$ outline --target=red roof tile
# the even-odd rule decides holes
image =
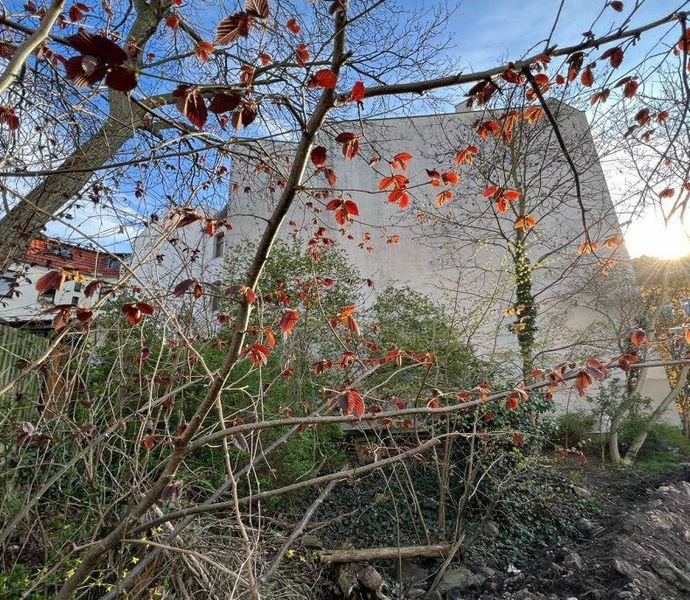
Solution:
[[[36,238],[31,241],[26,256],[25,260],[31,264],[43,266],[54,269],[73,270],[94,277],[115,279],[119,277],[119,264],[115,267],[111,266],[112,259],[110,255],[97,252],[93,250],[53,240],[42,238]]]

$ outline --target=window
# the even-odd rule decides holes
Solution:
[[[55,302],[55,297],[56,291],[57,290],[53,289],[45,293],[38,296],[39,301],[46,303],[54,304]]]
[[[223,256],[224,248],[224,231],[216,235],[214,239],[214,245],[213,258],[218,258]]]
[[[79,282],[75,282],[73,291],[76,293],[78,293],[82,291],[82,284]]]
[[[55,247],[48,250],[49,253],[64,259],[72,259],[73,256],[71,251],[67,249],[58,247]]]
[[[112,269],[119,269],[121,264],[119,259],[108,257],[106,263],[106,267]]]
[[[71,300],[71,304],[75,306],[77,306],[79,302],[79,297],[77,296],[73,296]]]
[[[211,306],[211,311],[214,313],[219,312],[220,308],[221,292],[221,281],[216,281],[212,283],[212,287]]]

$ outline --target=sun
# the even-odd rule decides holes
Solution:
[[[666,225],[660,215],[654,212],[648,213],[631,223],[625,236],[627,249],[631,257],[636,257],[645,255],[665,259],[679,258],[690,254],[690,223],[683,223],[678,219],[674,219]]]

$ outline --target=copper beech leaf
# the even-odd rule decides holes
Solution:
[[[312,88],[319,88],[330,89],[335,87],[337,83],[337,77],[333,71],[329,69],[321,69],[315,73],[307,83],[307,87]]]
[[[296,326],[298,320],[300,315],[299,311],[295,310],[287,310],[283,315],[280,322],[279,327],[283,333],[284,336],[286,337],[291,334]]]
[[[270,11],[269,0],[245,0],[245,11],[249,14],[257,17],[263,19],[268,19]]]
[[[320,167],[326,163],[327,155],[327,149],[322,146],[318,146],[312,149],[310,156],[312,162],[315,166]]]
[[[248,36],[253,20],[252,16],[244,11],[230,15],[219,22],[216,32],[216,37],[213,43],[216,46],[222,46],[231,44],[239,38]]]
[[[173,92],[173,96],[177,97],[176,105],[178,109],[193,125],[199,129],[203,128],[206,122],[208,113],[204,98],[200,94],[198,88],[195,86],[179,85]]]

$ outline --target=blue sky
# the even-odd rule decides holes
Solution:
[[[451,47],[447,53],[449,62],[458,62],[463,70],[477,70],[492,67],[544,48],[544,42],[550,32],[561,4],[560,0],[466,0],[459,2],[447,25],[447,29],[452,38]],[[577,44],[582,38],[582,33],[592,28],[600,35],[618,27],[627,16],[634,5],[634,0],[624,0],[625,11],[619,13],[604,5],[603,0],[565,0],[551,41],[560,45]],[[687,244],[686,230],[676,222],[671,233],[660,228],[658,216],[649,213],[632,227],[627,243],[634,254],[640,254],[655,246],[654,240],[665,233],[670,234],[678,245]],[[135,231],[130,228],[121,232],[112,214],[99,215],[100,210],[86,207],[86,214],[77,216],[73,224],[78,225],[80,216],[84,216],[84,228],[91,234],[100,234],[104,243],[112,249],[123,250],[128,246],[127,238]],[[684,5],[680,0],[646,0],[631,19],[628,28],[663,17]],[[633,61],[649,49],[647,38],[643,37],[639,45],[626,53],[626,61]],[[74,232],[65,232],[63,226],[55,223],[48,228],[50,234],[74,238]],[[403,5],[413,9],[427,7],[430,3],[419,0],[402,0]],[[658,39],[656,34],[648,39]]]

